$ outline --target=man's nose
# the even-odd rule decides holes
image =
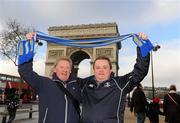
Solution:
[[[104,70],[102,68],[98,70],[101,72]]]
[[[64,69],[65,72],[67,72],[67,69]]]

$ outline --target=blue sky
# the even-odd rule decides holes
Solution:
[[[155,86],[163,86],[167,87],[171,84],[176,84],[179,91],[180,89],[180,21],[180,0],[0,0],[0,30],[3,29],[8,18],[13,18],[25,25],[34,27],[40,31],[47,32],[48,26],[78,25],[76,24],[90,24],[101,23],[116,22],[118,25],[120,35],[132,32],[136,33],[139,32],[143,32],[147,34],[149,38],[152,42],[157,42],[162,48],[158,51],[153,53],[154,63],[154,68]],[[136,52],[134,44],[130,41],[126,41],[122,43],[123,48],[119,52],[119,67],[120,65],[119,75],[125,74],[132,70],[135,60],[136,56]],[[39,48],[39,49],[34,62],[34,68],[39,74],[44,75],[44,66],[46,51],[46,46]],[[14,64],[4,59],[0,59],[0,73],[14,74],[17,75],[17,68],[12,65]],[[87,59],[81,63],[80,68],[80,76],[87,76],[89,72],[86,73],[82,70],[89,68],[88,61]],[[148,75],[143,81],[143,85],[147,86],[151,86],[151,70],[150,68]]]

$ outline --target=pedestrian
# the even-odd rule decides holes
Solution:
[[[16,112],[19,105],[19,97],[18,92],[15,88],[11,88],[7,96],[8,103],[7,104],[7,108],[9,116],[9,118],[7,122],[8,123],[13,123],[11,122],[15,119],[16,115]]]
[[[159,115],[164,115],[162,111],[160,110],[160,106],[159,102],[160,104],[160,99],[157,97],[156,96],[153,100],[153,102],[151,102],[148,106],[147,111],[148,109],[147,115],[150,121],[150,123],[159,123]]]
[[[137,61],[134,67],[133,71],[123,76],[113,76],[111,75],[112,69],[112,65],[110,59],[105,56],[101,56],[95,59],[93,63],[94,75],[89,77],[82,80],[82,122],[85,123],[123,123],[124,121],[124,115],[126,99],[126,95],[136,86],[142,81],[147,74],[148,73],[149,63],[149,53],[146,57],[142,57],[138,47],[137,52]],[[140,33],[138,36],[144,40],[148,38],[147,37],[144,33]]]
[[[164,109],[165,118],[165,122],[172,123],[180,123],[180,94],[179,96],[176,92],[176,87],[175,85],[171,85],[169,89],[170,90],[169,93],[164,96],[163,111]]]
[[[143,123],[145,122],[146,114],[146,108],[148,104],[146,97],[144,93],[143,88],[141,84],[138,84],[138,85],[135,89],[132,95],[131,105],[130,107],[130,111],[133,112],[133,109],[136,116],[137,116],[137,123]]]
[[[33,72],[33,56],[32,54],[29,58],[29,53],[21,54],[23,50],[27,50],[24,52],[30,51],[28,52],[33,52],[34,46],[30,45],[27,46],[33,46],[28,48],[31,48],[29,49],[25,49],[28,47],[20,47],[19,52],[20,53],[18,59],[20,64],[18,66],[18,70],[21,77],[35,90],[38,95],[39,99],[39,123],[78,123],[80,122],[80,118],[79,109],[76,109],[80,106],[79,105],[77,101],[80,101],[80,92],[79,85],[76,81],[76,80],[71,74],[72,66],[72,62],[70,58],[64,57],[57,60],[53,68],[52,78],[50,78],[38,75],[34,70]],[[31,40],[32,36],[26,36]],[[71,98],[73,97],[77,99],[77,100],[75,100]],[[26,58],[26,62],[22,61]],[[29,42],[21,42],[24,43],[31,43]],[[74,101],[75,103],[76,101],[76,107],[75,105]]]

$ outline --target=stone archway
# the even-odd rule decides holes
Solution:
[[[119,70],[118,61],[118,52],[121,47],[120,43],[110,45],[102,47],[90,48],[80,48],[65,46],[58,45],[51,43],[47,43],[47,52],[45,70],[45,74],[46,76],[50,76],[51,70],[53,65],[57,58],[65,56],[71,58],[74,64],[74,71],[77,76],[78,71],[78,67],[80,62],[85,59],[91,59],[90,63],[91,65],[91,74],[93,74],[93,71],[92,64],[96,57],[103,55],[109,57],[111,61],[112,65],[112,69],[116,76],[118,73],[118,68]],[[119,35],[118,31],[118,27],[116,23],[104,23],[100,24],[93,24],[83,25],[63,26],[59,26],[49,27],[48,31],[50,36],[51,35],[63,38],[76,40],[85,39],[91,39],[107,37],[112,37],[117,36]]]
[[[73,71],[76,76],[77,76],[79,68],[79,66],[80,62],[84,60],[85,59],[90,59],[90,56],[85,52],[81,50],[75,52],[69,57],[72,59],[73,63]]]

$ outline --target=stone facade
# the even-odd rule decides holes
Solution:
[[[78,66],[81,61],[85,59],[91,59],[90,64],[91,62],[91,74],[93,74],[92,64],[95,58],[101,55],[104,55],[109,57],[112,62],[113,70],[113,71],[117,76],[119,67],[118,66],[118,51],[121,47],[120,43],[115,44],[102,47],[90,48],[81,48],[71,47],[53,44],[54,43],[47,43],[47,53],[46,57],[45,74],[46,76],[50,76],[51,70],[53,66],[53,65],[57,58],[65,56],[69,57],[72,59],[74,66],[74,70],[76,74],[78,70]],[[79,40],[82,39],[90,39],[106,37],[112,37],[117,36],[119,35],[118,30],[117,24],[115,23],[103,23],[99,24],[95,24],[81,25],[63,26],[59,26],[49,27],[48,31],[49,35],[55,36],[67,39]]]

